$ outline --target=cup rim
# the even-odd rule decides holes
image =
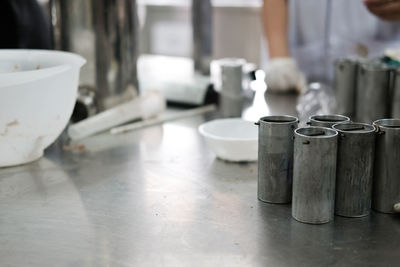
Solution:
[[[295,135],[302,137],[308,138],[312,138],[323,139],[330,138],[338,136],[338,131],[335,130],[331,128],[315,126],[311,126],[307,127],[302,127],[295,130]],[[315,131],[313,132],[319,131],[323,131],[324,133],[324,135],[309,135],[302,133],[306,131]],[[329,133],[329,135],[325,135],[326,133]]]
[[[298,118],[294,116],[288,115],[269,115],[260,118],[259,121],[266,124],[288,124],[295,123],[299,122]]]

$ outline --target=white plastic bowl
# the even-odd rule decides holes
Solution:
[[[240,118],[232,118],[230,119],[219,119],[207,122],[199,126],[199,131],[212,151],[220,158],[224,160],[236,162],[245,161],[256,161],[258,154],[258,127],[255,126],[253,122],[247,121]]]
[[[33,161],[41,157],[45,148],[55,141],[69,121],[76,100],[80,68],[86,62],[84,58],[72,53],[58,51],[36,50],[0,50],[0,167],[17,165]]]

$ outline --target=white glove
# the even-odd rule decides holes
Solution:
[[[286,57],[288,58],[276,58],[270,59],[266,68],[266,82],[269,90],[279,92],[287,92],[293,90],[300,92],[304,91],[306,87],[306,80],[304,75],[302,74],[293,58]]]

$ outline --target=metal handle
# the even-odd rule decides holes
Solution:
[[[400,202],[395,204],[394,204],[393,208],[396,213],[400,213]]]
[[[381,136],[385,134],[385,131],[383,131],[378,127],[380,126],[375,125],[376,130],[375,131],[378,136]]]
[[[258,121],[254,123],[255,125],[259,126],[260,124],[260,122]]]

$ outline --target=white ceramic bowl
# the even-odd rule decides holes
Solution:
[[[253,122],[247,121],[240,118],[233,118],[229,119],[219,119],[207,122],[199,126],[199,131],[204,137],[211,150],[220,158],[229,161],[239,162],[240,161],[256,161],[258,154],[258,127],[255,126]]]
[[[72,53],[58,51],[36,50],[0,50],[0,167],[17,165],[33,161],[41,157],[45,148],[55,141],[69,121],[76,100],[80,68],[85,63],[85,59]]]

